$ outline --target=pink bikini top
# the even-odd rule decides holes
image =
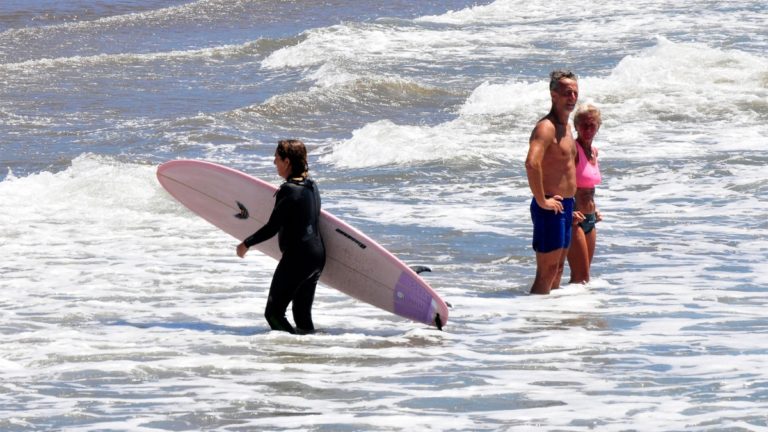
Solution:
[[[601,183],[601,176],[597,159],[597,148],[592,147],[593,163],[590,162],[587,158],[584,150],[580,144],[576,143],[576,146],[578,150],[578,159],[576,169],[577,188],[594,188],[596,185]]]

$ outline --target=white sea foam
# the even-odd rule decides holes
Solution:
[[[268,69],[326,67],[337,73],[341,70],[346,74],[359,75],[369,73],[371,69],[384,71],[407,62],[427,69],[434,63],[459,62],[463,59],[472,59],[479,62],[501,58],[512,58],[524,56],[530,49],[508,39],[505,33],[493,28],[476,28],[471,31],[414,27],[402,27],[375,23],[355,25],[340,25],[308,31],[305,40],[293,46],[285,47],[274,52],[261,62],[262,67]],[[314,72],[312,76],[321,77],[328,75]]]
[[[623,157],[631,156],[650,159],[703,155],[713,152],[754,149],[768,131],[762,119],[768,112],[768,88],[754,85],[760,82],[768,66],[768,59],[739,52],[713,49],[697,44],[678,44],[662,38],[657,45],[637,55],[627,57],[605,78],[581,77],[580,90],[584,100],[596,103],[604,113],[605,125],[601,131],[601,146],[607,148],[603,155],[610,159],[610,149],[618,145]],[[549,102],[545,82],[511,82],[503,84],[483,83],[473,92],[459,112],[457,120],[432,127],[426,126],[396,125],[386,121],[379,121],[354,132],[352,138],[335,146],[332,154],[322,160],[344,167],[355,167],[470,158],[480,149],[498,148],[496,152],[518,160],[526,146],[529,130],[538,118],[547,112]],[[503,134],[488,134],[488,126],[477,122],[494,121],[499,117],[521,127]],[[707,70],[694,80],[690,79],[690,72],[702,66]],[[671,120],[682,134],[671,133],[664,129]],[[739,126],[738,134],[734,133],[734,124]]]
[[[363,427],[453,425],[469,429],[485,424],[523,429],[538,424],[567,428],[585,422],[613,431],[640,424],[669,428],[710,421],[720,415],[759,419],[764,408],[756,399],[766,355],[750,338],[732,338],[732,331],[744,326],[755,331],[766,303],[759,293],[722,290],[733,283],[702,278],[698,273],[681,274],[682,267],[717,263],[688,249],[679,249],[672,265],[662,257],[677,248],[670,244],[645,257],[611,252],[615,247],[604,244],[600,260],[616,267],[608,281],[599,278],[588,285],[569,286],[547,298],[519,296],[497,298],[477,296],[468,277],[439,270],[429,279],[455,306],[447,334],[420,328],[321,287],[314,314],[323,333],[306,338],[268,332],[259,313],[274,262],[254,254],[243,263],[233,256],[233,241],[178,206],[156,185],[153,166],[126,164],[108,158],[84,155],[63,172],[8,179],[0,183],[1,211],[17,223],[4,223],[4,305],[25,305],[7,309],[3,319],[3,387],[18,400],[29,399],[23,415],[0,411],[3,424],[32,424],[68,414],[85,422],[70,430],[91,430],[84,424],[95,412],[81,406],[95,386],[105,393],[96,403],[113,405],[112,416],[130,415],[134,420],[97,423],[100,429],[114,426],[150,429],[150,424],[203,424],[204,418],[190,417],[190,410],[216,411],[217,419],[260,428],[302,428],[308,419],[278,414],[309,411],[312,423],[331,426],[347,423]],[[478,215],[435,202],[429,208],[405,210],[403,215],[437,212],[437,219],[460,222],[452,228],[471,236],[472,222],[491,216],[477,201]],[[357,202],[358,217],[386,225],[386,200],[381,204]],[[705,411],[692,409],[700,392],[716,392],[722,396]],[[45,376],[74,387],[45,391],[39,381]],[[371,412],[382,404],[400,408],[360,419],[348,411]],[[609,228],[604,235],[631,241],[633,234]],[[594,412],[593,405],[623,407],[619,410]],[[470,197],[458,194],[452,199],[469,203]],[[755,267],[755,283],[766,277]],[[319,395],[329,391],[337,395],[329,399]],[[647,388],[630,390],[641,381]],[[264,416],[245,415],[254,409]]]
[[[35,110],[34,98],[58,97],[28,84],[22,109],[7,103],[0,112],[8,145],[35,141],[23,128],[75,137],[57,142],[62,156],[55,168],[31,168],[40,149],[31,144],[12,154],[30,158],[26,165],[2,154],[12,168],[0,188],[0,430],[375,430],[728,430],[760,431],[768,427],[766,324],[768,173],[765,169],[766,67],[764,8],[756,4],[696,2],[678,6],[656,0],[615,4],[501,1],[410,22],[389,19],[308,30],[300,43],[270,57],[261,72],[272,78],[284,68],[298,68],[300,85],[274,95],[273,103],[294,97],[302,103],[369,80],[425,84],[453,95],[463,92],[410,68],[430,63],[438,74],[451,69],[466,86],[467,98],[446,121],[427,125],[418,118],[377,118],[356,130],[323,132],[311,146],[326,208],[358,226],[406,261],[433,267],[424,277],[453,307],[445,333],[406,321],[320,286],[313,314],[320,333],[305,337],[269,332],[261,314],[275,262],[254,252],[242,261],[234,256],[235,241],[185,210],[156,184],[155,166],[140,162],[190,154],[272,174],[268,152],[241,139],[266,125],[257,117],[210,114],[203,99],[199,117],[123,119],[108,134],[117,149],[102,155],[84,154],[79,124],[90,121],[76,110],[60,112],[63,122]],[[550,55],[579,62],[594,73],[580,73],[581,94],[603,108],[604,124],[597,138],[605,182],[597,188],[597,202],[603,214],[591,283],[569,285],[547,297],[527,296],[536,263],[530,247],[529,191],[522,164],[531,127],[548,109],[546,82]],[[505,52],[531,69],[508,77],[454,69],[457,65],[496,65],[488,59]],[[120,136],[138,131],[158,140],[157,148],[136,150]],[[308,117],[299,112],[290,119],[304,127]],[[322,114],[332,119],[335,107],[329,103]],[[558,8],[576,20],[551,15]],[[79,70],[75,61],[60,66]]]
[[[467,134],[456,130],[461,126],[455,123],[439,128],[423,126],[397,125],[389,121],[379,121],[354,132],[352,138],[335,146],[332,154],[325,157],[322,161],[350,167],[373,166],[395,164],[409,164],[443,159],[447,161],[454,158],[471,157],[477,153],[458,140],[446,140],[445,136],[452,132],[459,136]]]
[[[209,60],[213,62],[218,61],[234,56],[241,56],[256,53],[259,45],[259,41],[253,41],[242,44],[234,45],[226,45],[209,48],[186,50],[177,50],[164,52],[142,53],[100,54],[89,56],[77,56],[29,60],[17,63],[0,64],[0,70],[11,72],[30,72],[39,73],[46,70],[56,72],[63,68],[101,67],[109,65],[134,65],[146,63],[165,61],[173,61],[180,62],[198,59]]]
[[[73,32],[78,31],[96,32],[100,29],[122,26],[127,27],[141,25],[150,25],[161,26],[171,20],[189,19],[193,17],[200,19],[208,19],[232,12],[231,2],[212,0],[198,0],[185,4],[153,9],[147,11],[113,15],[100,17],[92,20],[75,20],[68,22],[40,27],[29,27],[13,29],[0,33],[0,38],[17,38],[21,35],[33,35],[41,33]],[[225,7],[226,3],[230,3],[229,7]],[[239,0],[237,4],[243,4]]]

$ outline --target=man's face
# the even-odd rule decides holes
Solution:
[[[560,80],[559,79],[559,84],[556,89],[551,91],[552,98],[553,102],[558,109],[570,112],[574,111],[578,98],[578,83],[574,80],[565,78]]]

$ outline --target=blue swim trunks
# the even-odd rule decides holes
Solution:
[[[532,247],[536,252],[545,253],[569,247],[571,239],[572,224],[573,218],[574,198],[566,198],[561,201],[563,205],[563,212],[557,213],[551,210],[542,209],[533,198],[530,206],[531,216],[533,223],[533,238]]]

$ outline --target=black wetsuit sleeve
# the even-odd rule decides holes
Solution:
[[[247,238],[242,242],[249,248],[271,238],[279,232],[283,222],[290,203],[288,191],[286,187],[281,187],[277,193],[275,205],[268,221],[263,227]]]

